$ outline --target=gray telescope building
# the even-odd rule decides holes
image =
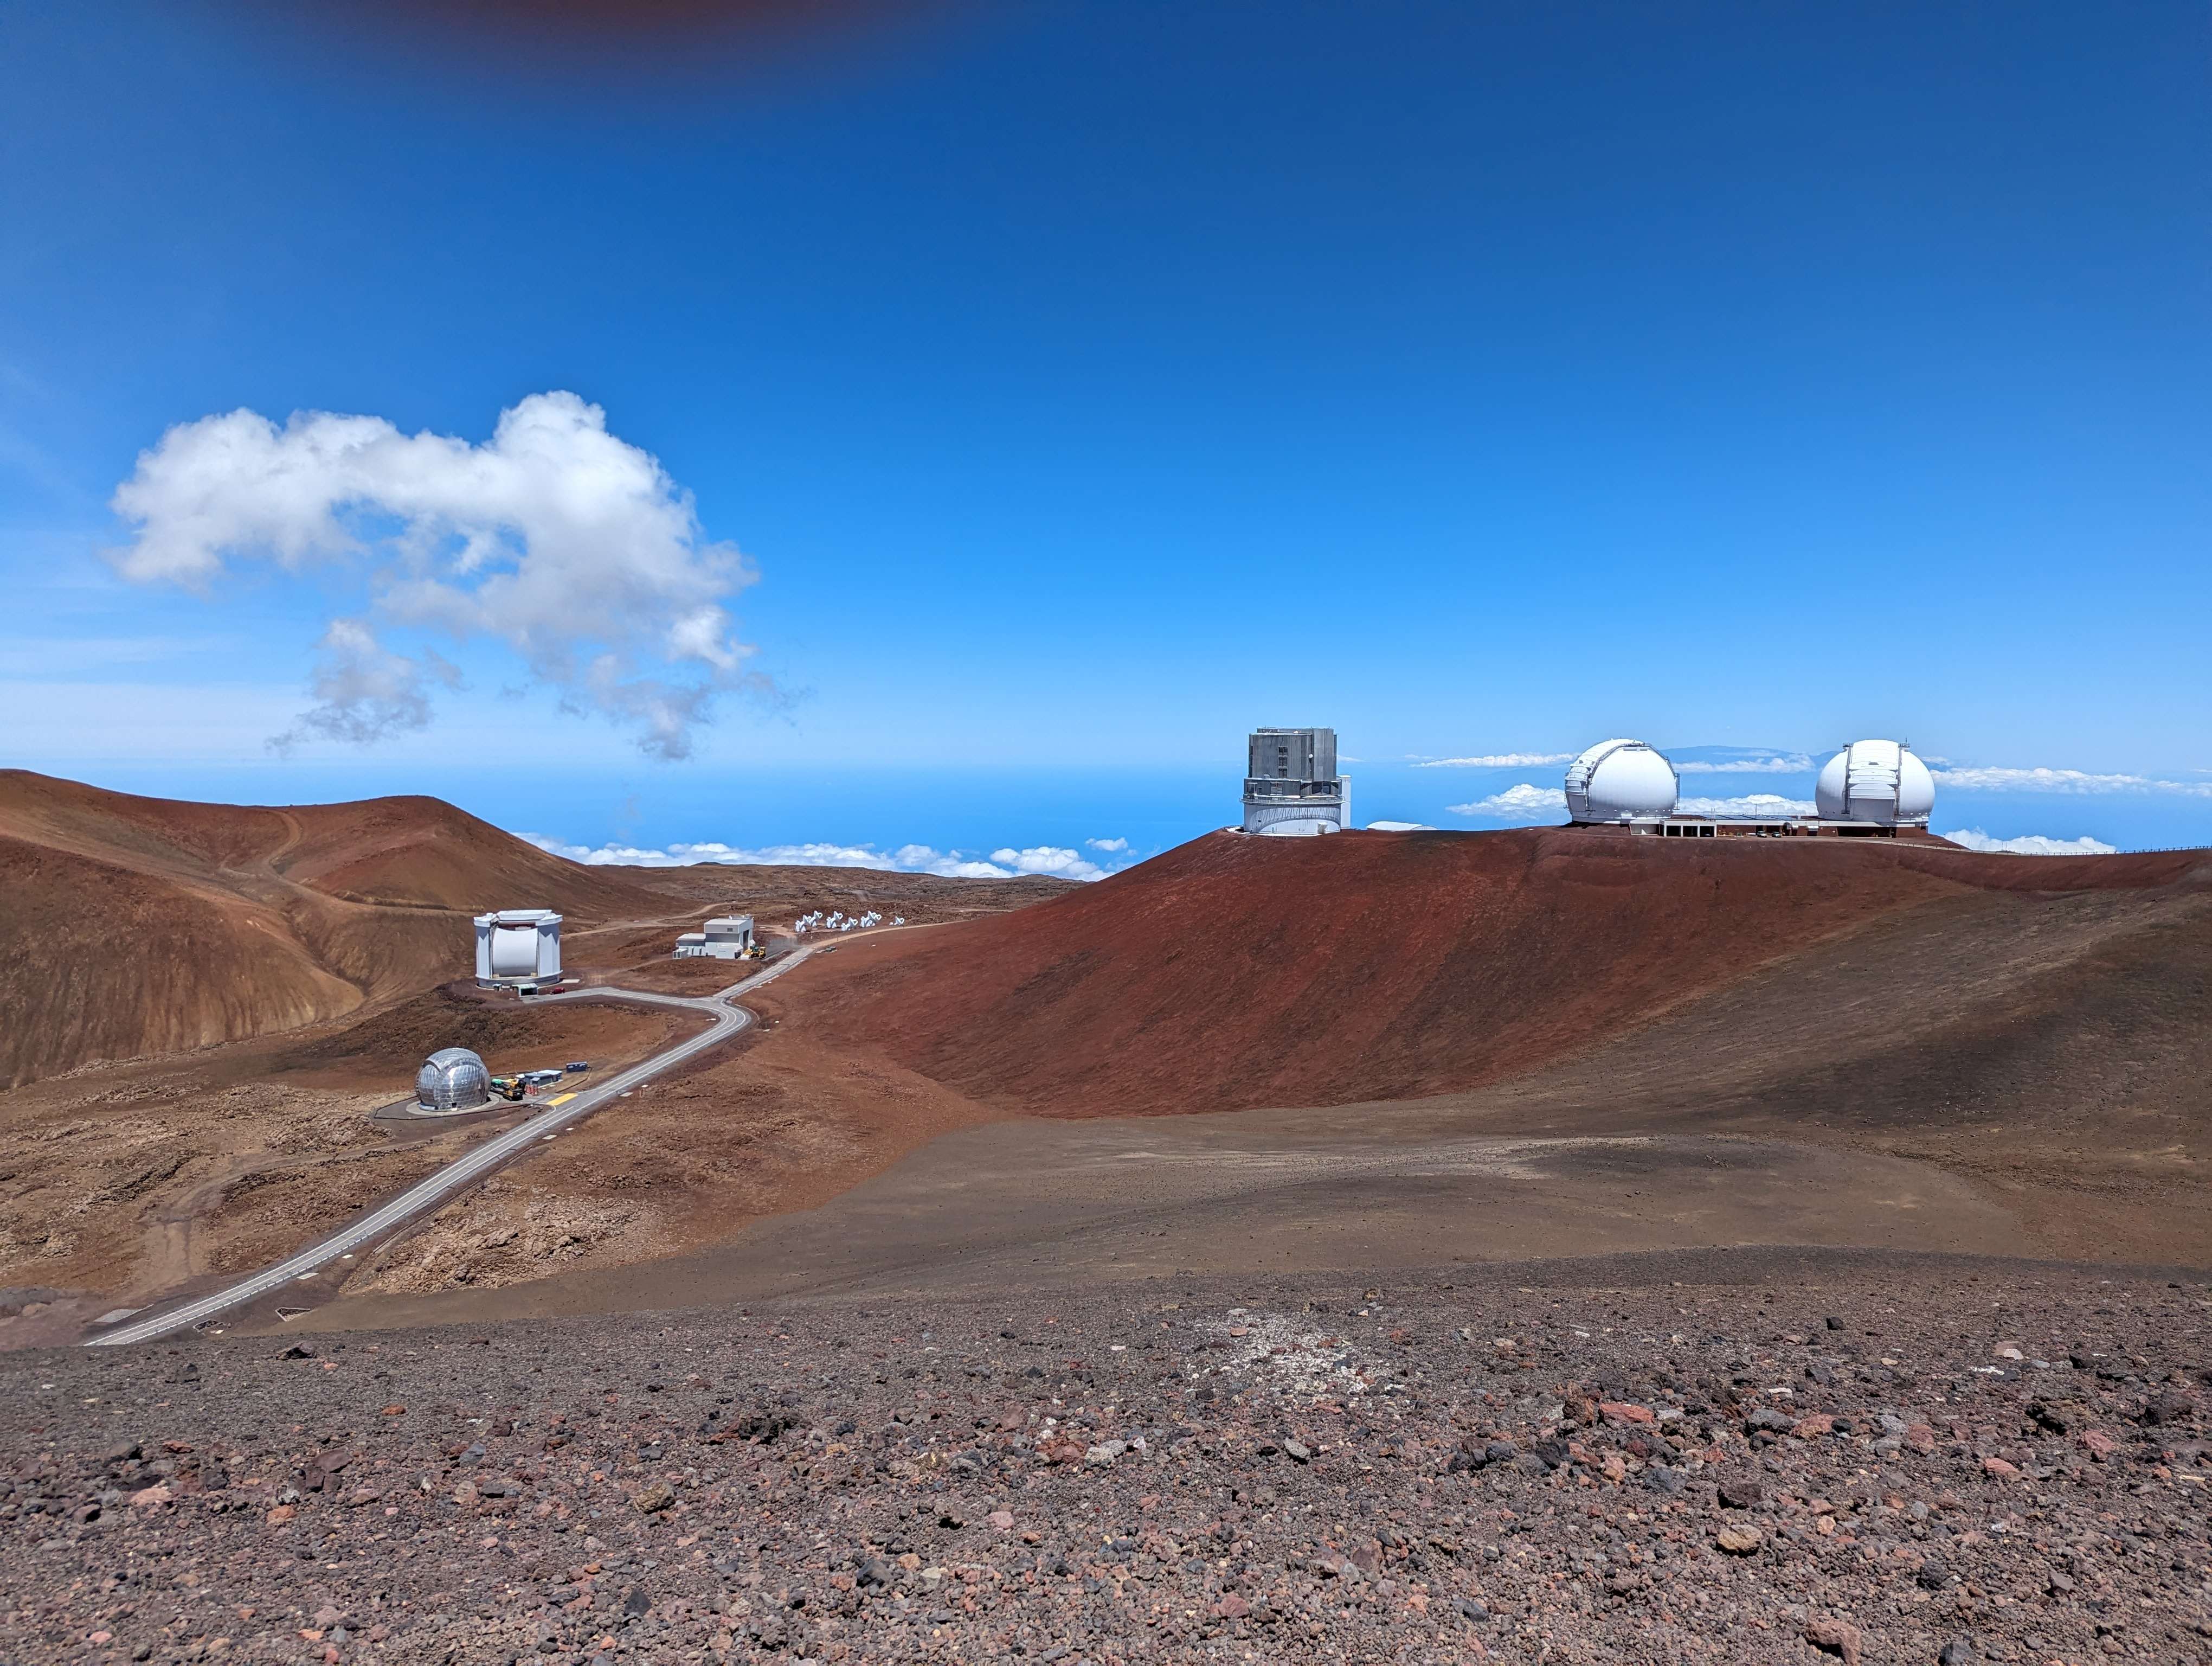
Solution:
[[[1351,780],[1338,773],[1335,731],[1330,727],[1260,728],[1249,735],[1248,774],[1244,785],[1243,830],[1280,836],[1312,836],[1349,830]]]

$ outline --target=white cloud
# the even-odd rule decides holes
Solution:
[[[792,865],[931,873],[940,877],[1003,879],[1036,873],[1085,881],[1107,878],[1107,871],[1065,847],[1000,848],[987,860],[956,850],[945,851],[913,842],[887,852],[872,846],[811,842],[745,848],[718,842],[673,843],[664,848],[610,844],[592,848],[526,832],[518,836],[550,854],[590,866]]]
[[[1367,824],[1368,830],[1395,831],[1435,830],[1430,824],[1390,820],[1370,821]]]
[[[2126,773],[2098,774],[2068,769],[1979,767],[1962,767],[1932,771],[1938,786],[1954,789],[2029,792],[2081,795],[2137,793],[2164,793],[2212,798],[2212,783],[2187,783]]]
[[[994,851],[989,860],[1018,873],[1039,874],[1088,880],[1103,878],[1106,871],[1068,848],[1036,847],[1020,849],[1004,848]]]
[[[1093,838],[1085,841],[1088,848],[1104,853],[1127,853],[1131,848],[1128,841],[1125,836],[1103,839]]]
[[[1428,760],[1417,763],[1413,767],[1424,768],[1463,767],[1468,768],[1524,768],[1569,763],[1575,754],[1559,754],[1512,752]]]
[[[753,650],[735,640],[725,604],[756,576],[734,546],[706,538],[691,498],[647,453],[610,434],[603,410],[569,392],[532,394],[501,414],[491,440],[481,446],[425,432],[410,437],[380,417],[296,412],[283,427],[246,409],[173,427],[114,493],[111,507],[132,529],[131,543],[112,557],[126,578],[206,590],[234,564],[267,559],[292,574],[329,564],[366,569],[378,620],[463,642],[486,637],[506,645],[572,709],[598,712],[632,732],[647,754],[682,758],[719,691],[769,692],[768,680],[743,668]],[[362,743],[428,723],[428,682],[448,680],[430,654],[411,658],[384,645],[365,619],[332,620],[313,684],[319,704],[301,721],[304,730]]]
[[[1810,772],[1814,766],[1809,756],[1770,756],[1727,761],[1696,760],[1676,763],[1677,774],[1796,774]]]
[[[368,626],[356,619],[331,620],[319,644],[311,687],[319,704],[301,716],[296,727],[270,740],[272,750],[289,754],[309,731],[331,739],[365,745],[392,733],[424,729],[430,721],[428,684],[434,681],[450,689],[460,685],[459,669],[432,649],[425,648],[420,659],[398,654],[381,646]]]
[[[1808,817],[1817,812],[1814,801],[1791,799],[1774,794],[1757,793],[1725,798],[1686,797],[1678,800],[1677,813],[1695,816],[1735,818]]]
[[[2086,836],[2070,841],[2039,835],[1996,839],[1977,828],[1944,833],[1938,836],[1970,849],[1981,852],[2039,855],[2104,855],[2116,854],[2117,847]]]
[[[1523,782],[1472,803],[1445,806],[1450,813],[1506,819],[1540,820],[1565,814],[1565,795],[1563,789],[1541,787]]]

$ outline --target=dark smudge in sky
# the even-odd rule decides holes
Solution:
[[[750,68],[820,66],[851,52],[879,52],[912,27],[975,8],[964,0],[324,0],[305,12],[258,0],[241,0],[233,9],[272,28],[338,36],[373,50],[380,47],[416,64],[478,77],[487,74],[630,82],[726,74]]]

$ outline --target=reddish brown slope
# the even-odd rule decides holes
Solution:
[[[282,913],[246,899],[70,852],[0,836],[0,1085],[11,1086],[94,1059],[170,1050],[305,1024],[349,1010],[362,1002],[362,992],[302,946]]]
[[[1863,842],[1679,843],[1552,829],[1488,834],[1374,834],[1288,842],[1212,834],[1119,877],[1039,906],[936,933],[902,949],[887,942],[811,977],[806,1007],[832,1038],[878,1046],[900,1062],[994,1104],[1057,1114],[1176,1111],[1395,1097],[1476,1085],[1554,1060],[1691,996],[1753,976],[1787,976],[1778,963],[1815,941],[1942,899],[2008,892],[2164,886],[2209,878],[2203,852],[2126,858],[2039,859],[1979,855],[1946,846]]]
[[[329,806],[302,806],[288,812],[299,824],[299,842],[277,860],[278,870],[293,881],[349,900],[435,907],[472,914],[494,907],[552,906],[583,924],[661,914],[667,907],[659,894],[633,883],[628,874],[588,866],[553,855],[435,798],[410,796]]]
[[[410,994],[468,970],[471,949],[468,913],[490,906],[551,905],[583,922],[664,914],[665,901],[624,880],[548,854],[434,799],[404,798],[286,809],[182,803],[120,794],[19,770],[0,771],[0,1084],[15,1085],[100,1058],[128,1057],[264,1034],[343,1014],[368,1002]]]

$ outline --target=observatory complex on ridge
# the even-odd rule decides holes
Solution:
[[[1664,755],[1641,741],[1622,739],[1602,742],[1578,756],[1565,771],[1565,787],[1569,819],[1573,824],[1663,837],[1762,836],[1925,836],[1935,799],[1935,780],[1923,762],[1900,742],[1873,739],[1852,743],[1827,761],[1818,775],[1813,816],[1791,813],[1729,815],[1680,813],[1679,775]]]
[[[1772,797],[1773,812],[1701,813],[1681,810],[1679,772],[1664,753],[1640,740],[1624,738],[1602,741],[1574,757],[1563,777],[1565,805],[1570,824],[1650,837],[1925,837],[1935,800],[1935,777],[1903,742],[1877,739],[1854,741],[1830,757],[1819,772],[1811,815],[1798,802]],[[1350,778],[1338,774],[1335,731],[1327,727],[1256,729],[1249,734],[1241,831],[1278,836],[1316,836],[1352,830]],[[1376,828],[1399,829],[1407,824],[1377,823]]]

